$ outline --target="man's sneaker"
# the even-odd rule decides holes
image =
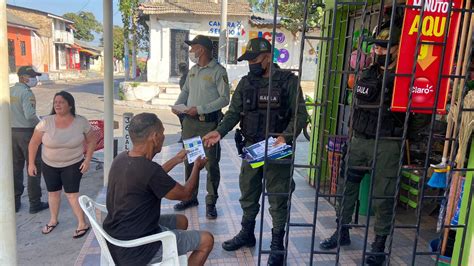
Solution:
[[[178,211],[182,211],[188,208],[195,206],[197,206],[199,203],[197,199],[193,199],[188,201],[184,201],[177,203],[174,207],[174,209]]]
[[[30,207],[29,212],[31,214],[33,214],[37,213],[41,211],[49,208],[49,204],[46,202],[40,202],[38,206]]]
[[[320,247],[321,249],[326,250],[333,249],[337,247],[338,235],[338,231],[336,230],[331,237],[328,238],[320,242]],[[346,246],[351,244],[350,236],[349,233],[349,229],[345,228],[341,228],[340,246]]]
[[[217,217],[217,211],[215,205],[216,204],[207,204],[206,209],[206,217],[209,219],[216,219]]]

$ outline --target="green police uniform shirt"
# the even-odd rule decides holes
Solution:
[[[33,93],[29,87],[23,83],[17,83],[10,88],[10,102],[11,128],[34,128],[38,124],[39,120],[36,114],[36,101],[35,97]]]
[[[286,85],[288,88],[289,97],[288,97],[291,119],[283,133],[284,134],[292,134],[294,130],[294,124],[295,120],[294,113],[295,108],[298,108],[296,119],[296,132],[298,136],[302,129],[306,124],[308,114],[304,105],[304,100],[302,96],[302,91],[298,83],[298,78],[294,75],[290,75]],[[222,138],[237,125],[241,118],[241,112],[243,112],[243,91],[245,87],[250,85],[246,79],[241,79],[233,95],[229,109],[225,114],[223,119],[216,130],[219,132]],[[261,88],[264,87],[268,87],[269,78],[261,77],[255,85]],[[273,80],[279,80],[283,72],[279,70],[277,65],[274,66]],[[300,97],[298,101],[301,106],[296,106],[296,97]],[[284,137],[287,141],[291,141],[291,137]]]
[[[219,64],[213,59],[207,65],[202,67],[196,64],[190,70],[187,76],[186,81],[178,98],[175,104],[184,104],[189,107],[196,106],[198,114],[206,114],[218,111],[229,104],[230,96],[230,92],[228,76],[225,68]]]

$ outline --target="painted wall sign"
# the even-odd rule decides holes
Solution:
[[[246,32],[243,25],[241,21],[231,21],[227,23],[227,29],[229,36],[245,36]],[[220,34],[220,21],[210,21],[208,22],[209,28],[209,33],[212,34]]]
[[[268,40],[270,43],[272,40],[272,32],[266,31],[267,32],[257,31],[250,31],[249,33],[249,37],[250,39],[257,38],[264,38]],[[275,40],[277,44],[281,44],[285,43],[286,37],[284,33],[282,32],[277,32],[276,34],[276,38]]]
[[[280,63],[285,63],[289,61],[290,57],[290,52],[286,49],[284,48],[278,49],[278,46],[276,50],[275,49],[275,54],[274,61]],[[257,31],[250,31],[249,34],[249,39],[258,38],[264,38],[268,40],[270,42],[272,42],[272,32],[266,31],[267,32]],[[282,32],[277,32],[276,34],[275,43],[278,44],[284,44],[286,40],[286,35]]]
[[[129,132],[129,127],[131,120],[133,116],[133,113],[124,113],[123,116],[123,121],[124,129],[123,127],[124,145],[124,149],[128,151],[130,151],[132,147],[133,144],[132,144]]]
[[[462,8],[463,0],[425,0],[424,18],[420,22],[420,9],[416,9],[406,8],[405,13],[399,50],[404,52],[399,54],[396,73],[399,74],[411,74],[413,67],[413,56],[416,51],[416,40],[418,31],[420,31],[422,44],[420,48],[416,62],[415,80],[412,89],[412,107],[417,108],[433,108],[436,92],[439,89],[439,98],[436,104],[436,112],[440,114],[446,113],[447,98],[449,90],[449,78],[441,78],[441,75],[447,75],[451,74],[455,50],[458,39],[458,35],[460,20],[460,12],[451,12],[450,22],[448,22],[448,8],[450,3],[452,3],[452,8]],[[405,112],[407,107],[411,77],[395,77],[394,92],[392,102],[392,111]],[[426,43],[427,42],[435,42],[439,43],[444,42],[445,30],[448,25],[447,33],[448,35],[444,61],[441,61],[443,46],[439,45]],[[406,4],[409,6],[421,6],[422,0],[408,0]],[[412,110],[418,113],[431,113],[431,110]],[[440,86],[437,87],[440,77],[441,79]]]

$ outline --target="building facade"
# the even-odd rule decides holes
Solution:
[[[31,63],[38,71],[47,73],[51,71],[57,71],[75,68],[75,59],[74,34],[73,22],[62,17],[47,12],[11,5],[7,5],[7,10],[12,16],[27,22],[32,25],[35,25],[36,30],[32,32],[31,41],[32,56]]]
[[[184,40],[193,38],[197,35],[204,35],[210,37],[214,44],[214,57],[217,58],[218,45],[220,29],[220,1],[214,0],[200,0],[196,1],[184,0],[178,0],[172,4],[161,1],[151,1],[141,4],[140,9],[145,15],[149,15],[150,41],[149,59],[147,65],[148,82],[175,83],[179,80],[178,64],[184,62],[191,66],[188,55],[189,47],[185,44]],[[251,8],[246,0],[229,1],[228,8],[228,31],[227,64],[223,64],[227,69],[230,82],[236,85],[240,78],[248,73],[248,62],[237,62],[237,58],[245,52],[245,47],[248,40],[257,37],[272,39],[272,30],[271,23],[262,23],[263,19],[252,16]],[[278,28],[275,41],[276,53],[276,60],[282,68],[297,68],[299,62],[300,38],[298,33],[294,34],[282,28]],[[312,80],[315,75],[315,66],[317,62],[317,56],[316,45],[306,45],[303,72],[303,79]]]
[[[32,65],[32,37],[37,28],[33,25],[19,18],[14,16],[9,12],[7,10],[7,27],[8,49],[9,73],[16,73],[17,69],[22,66],[28,65]]]

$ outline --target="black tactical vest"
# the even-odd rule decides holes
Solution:
[[[261,78],[249,74],[242,79],[246,83],[243,87],[243,111],[241,114],[240,126],[245,139],[253,143],[261,141],[265,139],[265,135],[267,116],[267,103],[270,103],[270,116],[269,133],[280,133],[284,131],[288,125],[291,117],[291,112],[289,106],[289,94],[288,81],[293,74],[286,71],[277,70],[273,76],[271,93],[268,96],[268,86],[259,87]]]
[[[371,67],[363,71],[360,78],[357,82],[354,88],[353,93],[356,99],[354,106],[353,121],[353,128],[356,132],[364,135],[368,137],[375,138],[376,134],[378,114],[378,108],[371,108],[379,105],[381,98],[381,93],[383,93],[383,104],[381,116],[382,116],[381,122],[380,133],[380,137],[398,137],[402,135],[403,124],[405,113],[399,113],[391,112],[390,107],[392,98],[394,81],[394,75],[386,75],[386,86],[382,90],[383,74],[378,65],[372,65]]]

